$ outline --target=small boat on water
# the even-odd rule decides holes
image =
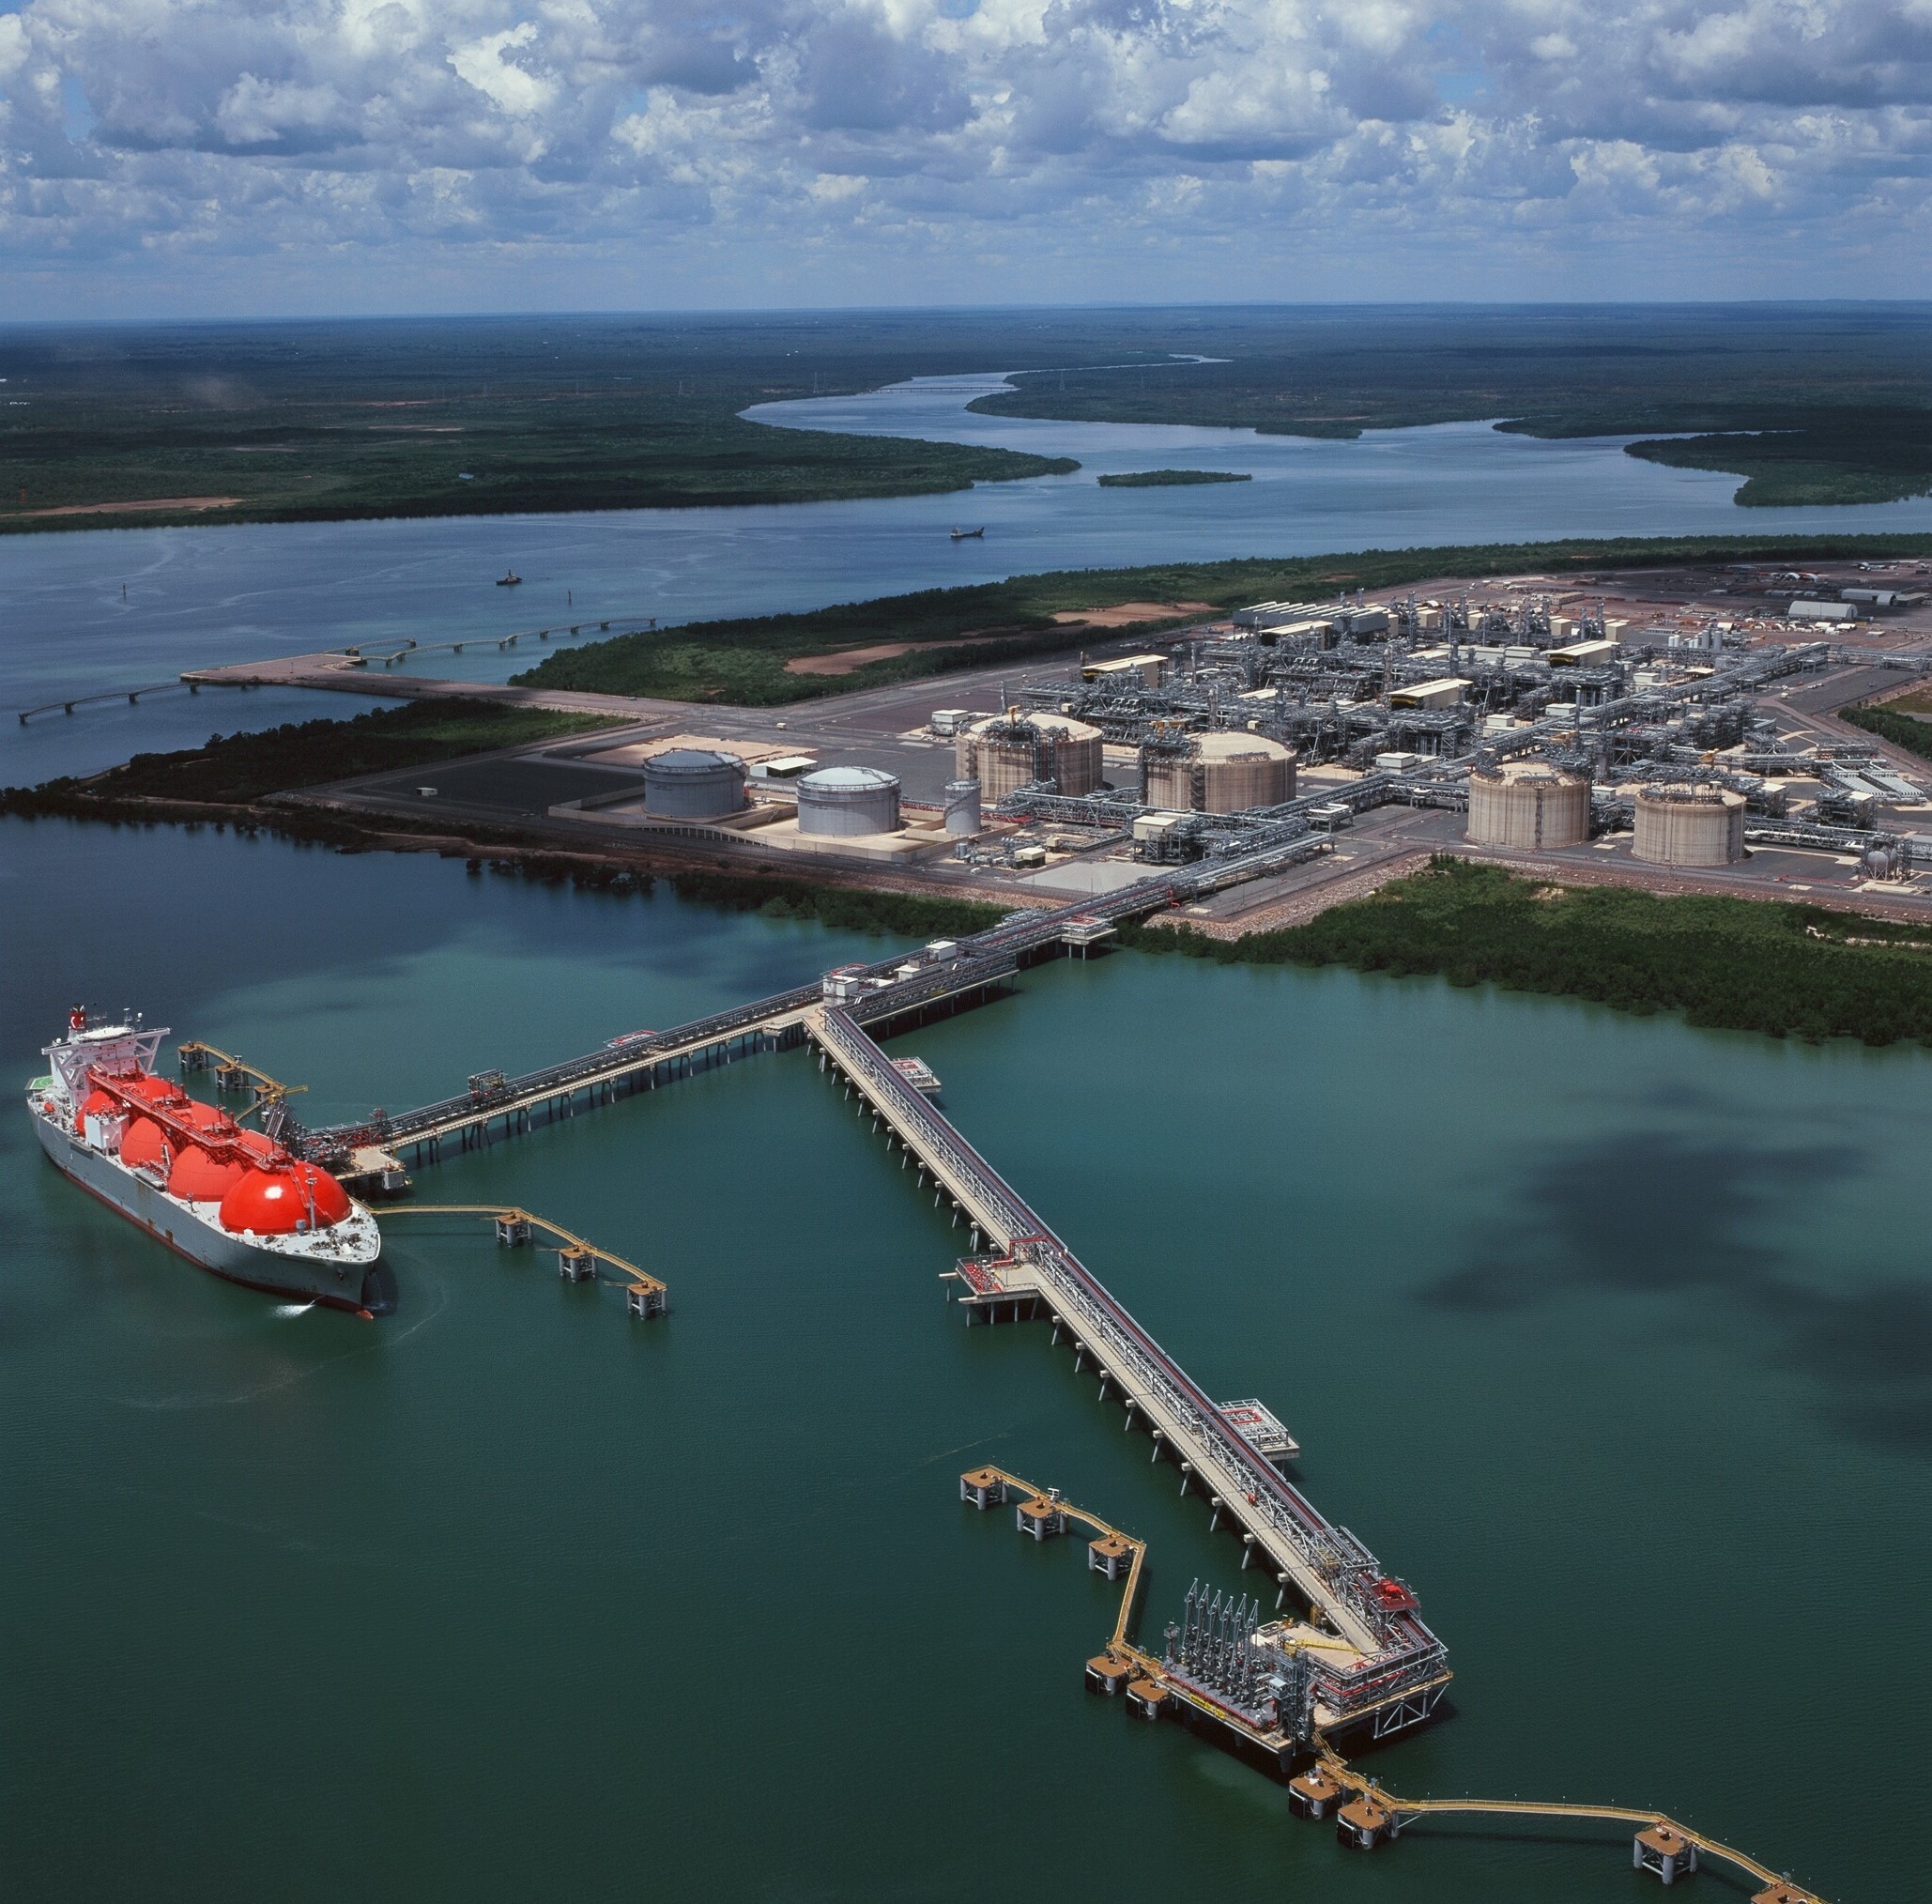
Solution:
[[[971,529],[953,528],[950,532],[951,539],[956,542],[968,539],[983,539],[985,532],[984,525]]]
[[[516,574],[514,569],[506,571],[506,576],[498,579],[496,585],[501,587],[513,587],[521,585],[522,577]]]

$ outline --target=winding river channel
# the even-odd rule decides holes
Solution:
[[[391,1220],[401,1310],[382,1325],[286,1311],[162,1256],[43,1165],[19,1110],[0,1118],[0,1817],[17,1896],[526,1900],[541,1896],[979,1900],[991,1889],[1136,1900],[1237,1892],[1354,1904],[1607,1904],[1633,1896],[1627,1839],[1420,1829],[1369,1859],[1289,1819],[1280,1788],[1176,1727],[1141,1727],[1080,1686],[1113,1603],[1073,1543],[1037,1547],[957,1501],[957,1473],[986,1459],[1053,1484],[1153,1543],[1144,1633],[1157,1635],[1196,1575],[1240,1589],[1240,1553],[1037,1328],[966,1330],[941,1295],[958,1238],[806,1059],[746,1063],[425,1174],[425,1198],[522,1202],[663,1275],[674,1313],[653,1325],[452,1222]],[[1918,1611],[1932,1561],[1932,1295],[1920,1217],[1932,1089],[1924,1052],[1802,1047],[1444,984],[1118,956],[1029,973],[1019,996],[903,1040],[940,1072],[949,1113],[1209,1388],[1267,1400],[1305,1445],[1302,1484],[1416,1587],[1458,1673],[1454,1716],[1373,1762],[1391,1789],[1660,1804],[1848,1904],[1910,1904],[1924,1892],[1923,1727],[1932,1654]],[[0,542],[7,699],[387,632],[479,633],[600,612],[735,613],[1074,562],[1736,524],[1727,482],[1468,428],[1331,444],[1055,435],[1082,475],[918,501],[750,511],[69,535]],[[71,997],[121,1002],[305,1083],[314,1119],[439,1095],[485,1064],[514,1069],[792,984],[887,944],[780,919],[468,876],[460,862],[336,853],[277,840],[0,821],[0,1043],[24,1080]],[[35,777],[282,711],[204,695],[8,729],[0,779]],[[1041,445],[1063,426],[972,419],[952,386],[826,402],[805,421]],[[1188,455],[1258,474],[1237,491],[1098,491],[1091,473]],[[514,605],[488,586],[507,559],[531,578]],[[962,515],[989,525],[984,545],[944,539]]]

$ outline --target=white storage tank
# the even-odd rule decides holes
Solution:
[[[1645,862],[1682,866],[1723,866],[1744,858],[1743,829],[1747,803],[1745,797],[1714,782],[1646,785],[1636,791],[1633,856]]]
[[[943,830],[949,837],[965,837],[975,836],[982,830],[981,814],[981,786],[977,779],[949,781],[944,789]]]
[[[899,831],[900,781],[883,770],[862,766],[834,766],[807,774],[797,782],[799,832],[817,836],[855,837]]]
[[[1053,779],[1062,794],[1075,797],[1094,791],[1103,781],[1103,736],[1098,729],[1066,715],[1011,709],[1006,714],[978,720],[960,732],[956,744],[956,778],[980,780],[983,800],[994,802],[1035,779]]]
[[[713,750],[679,748],[655,756],[644,763],[645,812],[652,818],[704,820],[742,811],[747,805],[744,763],[735,756]]]
[[[1575,846],[1586,842],[1589,837],[1590,792],[1588,782],[1541,760],[1517,760],[1488,769],[1479,768],[1471,773],[1466,837],[1472,843],[1530,849]]]

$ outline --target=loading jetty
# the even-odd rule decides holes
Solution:
[[[1451,1678],[1444,1644],[1422,1620],[1417,1593],[1281,1473],[1296,1444],[1258,1402],[1216,1403],[884,1051],[882,1038],[1001,994],[1023,967],[1064,952],[1084,957],[1130,921],[1325,849],[1325,841],[1298,840],[1262,852],[1175,869],[1072,906],[1018,912],[989,930],[896,958],[837,968],[818,981],[667,1031],[632,1033],[584,1055],[520,1076],[477,1072],[463,1094],[356,1125],[304,1129],[288,1113],[285,1091],[266,1098],[265,1121],[290,1148],[359,1182],[406,1188],[406,1161],[431,1164],[757,1054],[805,1048],[900,1159],[902,1170],[967,1232],[968,1251],[945,1273],[970,1323],[1043,1322],[1151,1449],[1241,1544],[1241,1568],[1264,1570],[1251,1601],[1194,1590],[1156,1654],[1132,1636],[1144,1544],[1059,1497],[994,1467],[963,1475],[960,1495],[981,1510],[1013,1499],[1018,1528],[1036,1541],[1089,1527],[1088,1564],[1127,1584],[1113,1635],[1085,1668],[1090,1690],[1123,1693],[1137,1716],[1183,1718],[1284,1777],[1297,1816],[1335,1819],[1342,1841],[1371,1850],[1431,1818],[1461,1813],[1636,1823],[1632,1862],[1667,1884],[1694,1873],[1701,1853],[1763,1882],[1752,1904],[1820,1904],[1818,1899],[1759,1863],[1657,1812],[1627,1807],[1467,1799],[1397,1799],[1349,1765],[1341,1746],[1386,1739],[1437,1717]],[[576,1280],[606,1261],[628,1285],[632,1314],[663,1314],[666,1287],[633,1265],[545,1224],[560,1236],[560,1271]],[[418,1206],[425,1212],[496,1216],[499,1241],[529,1242],[529,1212],[480,1205]]]
[[[1023,1536],[1041,1543],[1079,1528],[1087,1531],[1086,1567],[1125,1584],[1114,1627],[1103,1651],[1085,1662],[1084,1681],[1090,1694],[1122,1697],[1127,1713],[1154,1722],[1172,1715],[1219,1725],[1225,1723],[1225,1705],[1202,1685],[1204,1675],[1226,1681],[1237,1676],[1250,1632],[1240,1609],[1194,1586],[1182,1620],[1167,1624],[1158,1654],[1145,1650],[1135,1637],[1147,1545],[1062,1496],[1061,1492],[989,1465],[959,1476],[959,1499],[981,1511],[1013,1504],[1015,1528]],[[1634,1825],[1630,1864],[1668,1885],[1695,1874],[1701,1863],[1724,1864],[1763,1888],[1752,1892],[1750,1904],[1822,1904],[1822,1900],[1753,1857],[1658,1810],[1563,1801],[1403,1798],[1350,1764],[1326,1739],[1301,1772],[1288,1780],[1289,1809],[1296,1819],[1334,1822],[1337,1838],[1351,1849],[1370,1851],[1431,1820],[1458,1818]]]

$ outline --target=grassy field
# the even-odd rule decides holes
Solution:
[[[1932,956],[1924,929],[1839,914],[1810,906],[1704,897],[1661,898],[1623,888],[1556,888],[1444,855],[1426,869],[1367,898],[1335,907],[1303,927],[1223,943],[1185,931],[1142,928],[1123,934],[1128,944],[1232,962],[1335,964],[1395,975],[1438,975],[1462,987],[1489,982],[1515,990],[1576,997],[1636,1013],[1679,1010],[1692,1025],[1819,1039],[1844,1035],[1876,1046],[1909,1039],[1932,1044]]]
[[[1246,473],[1164,468],[1139,472],[1099,475],[1096,480],[1099,486],[1128,488],[1162,486],[1179,486],[1248,482],[1253,479]]]
[[[1523,572],[1590,574],[1606,568],[1734,560],[1890,557],[1932,553],[1932,536],[1846,538],[1634,539],[1420,549],[1046,573],[974,587],[914,593],[796,614],[704,622],[620,637],[553,653],[515,681],[544,687],[769,706],[923,677],[967,666],[1035,659],[1098,637],[1052,622],[1051,616],[1133,602],[1207,602],[1220,608],[1267,598],[1326,598],[1341,588],[1394,586],[1441,576],[1484,577]],[[786,661],[896,642],[912,644],[909,652],[831,675],[787,672]],[[1200,617],[1177,612],[1170,624],[1180,624]]]
[[[973,484],[1069,471],[1078,465],[995,449],[786,430],[743,421],[737,412],[759,402],[868,388],[928,369],[975,368],[992,340],[929,338],[909,320],[484,320],[0,330],[0,532],[92,529],[193,521],[278,521],[806,501],[958,491]]]
[[[1262,433],[1347,438],[1369,429],[1487,420],[1541,438],[1700,432],[1696,442],[1632,444],[1630,453],[1656,461],[1744,475],[1738,499],[1744,506],[1883,501],[1932,489],[1932,324],[1924,306],[1729,305],[1692,306],[1201,311],[1168,315],[1169,347],[1225,361],[1028,373],[1014,391],[976,400],[975,410],[1031,417],[1253,428]]]
[[[85,779],[60,778],[36,788],[0,791],[0,809],[26,813],[84,811],[89,801],[98,805],[156,800],[241,806],[273,793],[357,775],[403,769],[618,724],[605,717],[459,699],[415,702],[344,719],[322,719],[211,739],[201,748],[135,756],[123,765]]]

